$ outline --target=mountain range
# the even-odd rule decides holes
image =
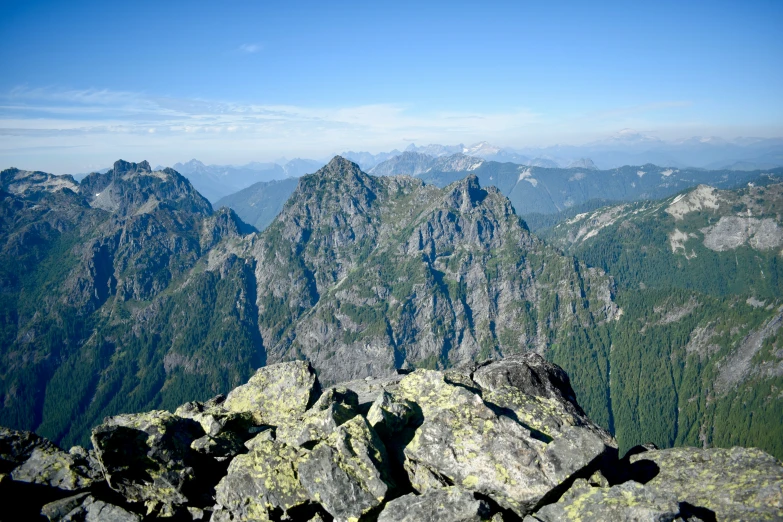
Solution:
[[[608,170],[598,170],[587,158],[568,168],[528,167],[521,165],[487,160],[459,153],[450,155],[432,156],[418,152],[406,151],[372,167],[368,173],[378,176],[406,175],[415,177],[427,183],[442,187],[461,179],[468,173],[475,175],[482,186],[495,186],[510,200],[517,214],[538,221],[536,215],[547,214],[553,215],[573,209],[581,209],[584,204],[595,209],[594,201],[628,201],[663,198],[702,183],[723,188],[738,187],[764,174],[781,175],[783,168],[756,171],[684,169],[665,168],[654,165],[630,166]],[[216,204],[229,206],[243,219],[261,230],[270,222],[282,205],[282,201],[293,193],[295,184],[260,184],[221,200]]]
[[[529,148],[516,149],[496,146],[484,141],[467,146],[463,144],[416,146],[413,142],[402,151],[396,149],[378,153],[346,151],[341,156],[355,162],[368,172],[383,163],[394,162],[396,158],[414,153],[436,158],[458,154],[500,163],[513,163],[521,166],[552,168],[579,168],[593,170],[610,170],[627,166],[652,164],[679,169],[698,168],[713,170],[746,171],[766,170],[783,166],[783,139],[741,138],[730,140],[695,137],[684,140],[666,141],[626,129],[606,139],[579,146],[559,145],[542,148]],[[172,165],[175,170],[189,179],[200,193],[213,203],[224,197],[246,188],[255,183],[297,177],[314,172],[325,164],[326,160],[280,158],[273,163],[252,162],[241,166],[221,165],[207,165],[195,159]],[[383,172],[414,175],[417,169],[399,169],[399,162],[397,168],[390,168],[388,164],[373,172],[381,176]],[[74,179],[82,179],[87,174],[77,174]],[[163,170],[163,165],[154,169]]]
[[[195,159],[186,162],[173,165],[173,169],[188,178],[197,190],[213,203],[221,198],[248,187],[254,183],[298,177],[309,172],[314,172],[324,164],[318,161],[297,158],[280,164],[252,162],[242,166],[207,165]],[[156,170],[163,170],[163,167],[156,167]]]
[[[581,405],[593,420],[617,436],[621,450],[649,441],[659,445],[755,445],[780,457],[781,378],[780,373],[780,183],[776,173],[758,174],[753,185],[730,191],[697,186],[661,201],[631,202],[582,214],[533,235],[501,187],[482,185],[481,178],[514,169],[517,181],[533,187],[548,169],[520,178],[520,166],[447,155],[435,160],[464,169],[452,182],[436,170],[437,185],[412,176],[373,176],[339,156],[315,173],[301,177],[280,212],[262,232],[256,232],[229,208],[215,210],[178,171],[119,161],[107,174],[93,173],[78,183],[71,177],[10,169],[0,173],[0,259],[2,290],[0,305],[0,425],[37,431],[62,445],[85,441],[90,428],[108,415],[152,409],[173,409],[186,400],[203,400],[243,383],[258,368],[272,363],[305,359],[313,364],[323,384],[387,375],[416,368],[443,369],[484,359],[534,351],[568,370]],[[585,178],[604,171],[608,182],[653,180],[646,190],[678,191],[674,169],[646,166],[646,170],[588,171]],[[556,169],[553,180],[576,175],[582,169]],[[681,171],[683,184],[702,171]]]
[[[516,148],[496,146],[485,141],[469,145],[460,144],[453,146],[436,145],[418,146],[412,143],[403,151],[395,150],[373,154],[366,152],[348,152],[342,154],[367,170],[404,152],[414,152],[436,157],[452,155],[458,153],[490,161],[515,163],[521,165],[555,168],[584,166],[585,160],[601,169],[608,170],[630,165],[654,164],[665,167],[678,168],[700,168],[716,170],[758,170],[783,166],[783,138],[739,138],[728,140],[716,137],[696,137],[667,141],[629,129],[625,129],[607,138],[580,145],[556,145],[544,147],[526,147]]]

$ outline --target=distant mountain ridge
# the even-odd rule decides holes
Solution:
[[[587,159],[599,169],[606,170],[631,165],[655,164],[663,167],[682,168],[702,168],[716,170],[751,170],[766,169],[783,166],[783,138],[738,138],[730,140],[714,137],[697,137],[667,141],[629,129],[625,129],[607,138],[582,145],[558,145],[543,147],[501,147],[484,141],[469,145],[444,145],[432,144],[425,146],[408,145],[404,152],[415,152],[435,157],[447,156],[458,153],[491,161],[516,163],[522,165],[554,168],[567,167]],[[374,154],[366,152],[351,152],[342,154],[367,170],[402,153],[396,150]]]
[[[220,199],[250,186],[256,183],[295,177],[314,172],[323,166],[324,162],[308,159],[297,158],[290,160],[284,160],[282,164],[269,162],[251,162],[241,166],[221,165],[207,165],[196,159],[173,165],[173,169],[188,178],[197,190],[213,203]],[[163,170],[162,166],[155,170]]]
[[[632,166],[608,170],[597,170],[589,159],[583,159],[571,168],[526,167],[522,165],[485,160],[460,153],[435,157],[418,152],[406,151],[378,164],[368,172],[373,175],[382,176],[409,175],[440,187],[461,179],[468,173],[475,173],[483,186],[495,186],[510,199],[517,213],[523,216],[556,214],[596,199],[620,201],[632,201],[665,197],[703,182],[721,188],[738,187],[766,173],[776,175],[783,173],[783,168],[744,171],[736,170],[711,171],[698,169],[675,169],[649,165],[638,167]],[[243,219],[261,230],[273,219],[270,209],[281,209],[283,200],[293,193],[295,183],[256,184],[252,190],[248,189],[219,200],[217,206],[226,205],[235,210]],[[261,208],[267,209],[261,219]]]
[[[765,172],[760,170],[747,171],[687,169],[677,169],[653,165],[631,166],[607,170],[598,170],[590,159],[582,158],[566,168],[531,167],[507,162],[503,163],[478,158],[474,161],[470,161],[471,156],[460,154],[436,158],[412,152],[407,152],[377,165],[370,172],[380,175],[413,175],[425,181],[442,187],[464,177],[465,172],[474,172],[484,186],[495,186],[510,199],[517,212],[523,216],[531,213],[552,214],[596,198],[624,201],[665,197],[700,183],[707,183],[717,187],[733,188],[756,178]],[[782,173],[783,168],[768,169],[769,173]]]
[[[280,213],[289,197],[295,190],[298,183],[298,178],[288,178],[286,179],[259,182],[237,192],[221,198],[215,203],[215,208],[227,207],[232,209],[245,222],[251,225],[260,231],[265,229]]]

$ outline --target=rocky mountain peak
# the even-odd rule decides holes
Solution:
[[[580,168],[584,169],[597,170],[597,166],[594,163],[590,158],[581,158],[571,162],[566,168]]]
[[[472,174],[446,187],[445,191],[444,200],[448,202],[454,207],[459,209],[463,212],[468,211],[483,202],[488,193],[481,187],[477,176]]]
[[[138,163],[128,162],[120,159],[114,163],[113,168],[115,175],[120,175],[128,173],[137,172],[144,172],[148,173],[153,172],[148,161],[144,160]]]
[[[19,196],[26,197],[39,197],[45,193],[53,193],[64,189],[68,189],[74,192],[78,192],[78,185],[71,175],[63,175],[59,176],[37,171],[27,171],[14,168],[10,168],[0,172],[0,189]]]
[[[153,171],[148,161],[136,163],[118,160],[110,171],[103,173],[93,173],[84,178],[80,185],[80,190],[90,201],[91,205],[121,215],[126,215],[152,212],[161,202],[178,210],[183,210],[205,216],[211,214],[212,208],[208,201],[195,190],[188,180],[169,167],[161,171]]]
[[[326,176],[331,175],[344,177],[352,174],[354,175],[363,174],[359,165],[337,154],[329,163],[315,173],[317,175]]]

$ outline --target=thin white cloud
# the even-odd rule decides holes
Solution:
[[[262,49],[262,45],[255,43],[244,43],[239,46],[237,50],[243,53],[250,54],[259,53]]]
[[[71,90],[18,88],[0,95],[0,134],[3,144],[0,154],[0,168],[12,166],[41,169],[56,173],[81,171],[79,166],[99,162],[109,164],[118,158],[148,159],[154,163],[171,164],[184,158],[195,157],[211,163],[240,163],[253,160],[268,160],[283,156],[324,158],[345,150],[367,150],[375,152],[405,147],[414,135],[418,144],[437,143],[450,144],[488,141],[501,146],[533,146],[581,142],[604,137],[625,127],[650,128],[640,113],[682,107],[682,102],[665,102],[607,112],[598,117],[584,119],[584,115],[557,118],[524,108],[496,112],[456,111],[426,112],[409,106],[387,103],[337,107],[244,104],[215,100],[156,97],[141,93],[100,90]],[[64,151],[53,155],[30,155],[32,148]]]

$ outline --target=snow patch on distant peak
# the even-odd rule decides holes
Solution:
[[[679,171],[678,170],[674,170],[670,168],[661,172],[661,176],[665,178],[670,176],[674,173]]]
[[[586,174],[582,172],[578,172],[573,175],[569,178],[569,181],[578,181],[586,178]]]
[[[638,170],[637,172],[637,176],[640,178],[642,178],[646,173],[646,172],[642,170]]]

